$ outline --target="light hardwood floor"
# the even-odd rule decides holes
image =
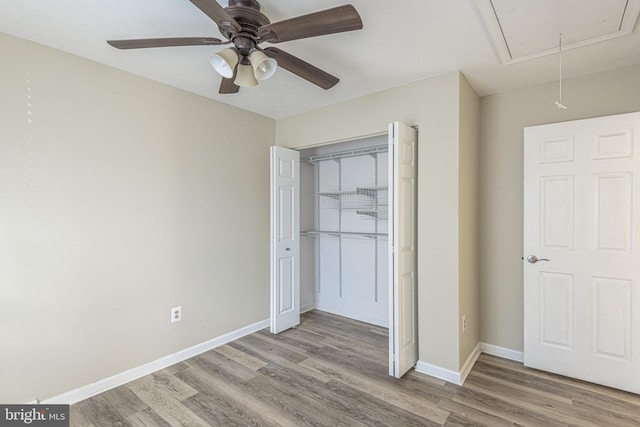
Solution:
[[[264,330],[71,406],[71,426],[369,426],[504,426],[508,425],[545,426],[640,426],[640,396],[525,368],[519,363],[486,355],[480,357],[462,388],[412,371],[400,380],[387,376],[387,329],[317,311],[303,314],[300,327],[275,336]]]

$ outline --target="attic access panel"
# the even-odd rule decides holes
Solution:
[[[623,36],[631,33],[640,13],[640,0],[616,0],[596,1],[572,0],[476,0],[482,16],[497,53],[504,64],[515,63],[551,54],[558,53],[559,34],[563,33],[563,51]]]

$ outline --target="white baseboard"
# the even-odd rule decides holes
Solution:
[[[450,370],[434,365],[422,361],[418,361],[415,368],[415,371],[423,374],[431,376],[436,378],[441,379],[454,384],[461,385],[461,376],[459,372],[454,371]]]
[[[317,304],[314,308],[325,312],[345,317],[367,323],[386,328],[390,327],[387,319],[383,319],[376,317],[366,315],[350,313],[344,313],[344,311],[339,308],[329,306],[325,305],[323,306]]]
[[[196,345],[140,366],[99,381],[44,400],[39,403],[43,404],[72,404],[91,397],[132,381],[190,358],[265,328],[269,326],[269,318],[247,326]]]
[[[300,312],[302,314],[312,310],[316,309],[317,307],[312,303],[313,304],[309,304],[302,306],[301,305]]]
[[[485,343],[478,343],[459,372],[446,369],[421,361],[417,362],[415,371],[458,385],[463,385],[463,384],[481,353],[484,353],[523,363],[524,359],[524,353],[517,351]]]
[[[140,366],[104,379],[38,402],[42,404],[72,404],[104,392],[180,362],[268,327],[270,322],[266,319],[177,352]],[[523,363],[525,353],[485,343],[478,343],[467,359],[460,372],[450,370],[421,361],[416,363],[415,371],[456,384],[462,385],[481,353],[485,353]],[[313,304],[301,308],[302,313],[316,308]]]
[[[472,351],[465,362],[460,372],[460,378],[461,380],[460,385],[462,385],[466,379],[476,362],[481,353],[481,346],[479,342]]]
[[[415,369],[417,372],[431,376],[458,385],[463,385],[463,384],[476,361],[480,355],[480,345],[478,343],[467,359],[460,372],[453,371],[421,361],[417,362]]]
[[[482,352],[488,354],[500,357],[522,363],[524,362],[524,352],[517,351],[494,345],[485,343],[480,343],[480,348]]]

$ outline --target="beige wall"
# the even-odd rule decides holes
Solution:
[[[465,239],[459,240],[460,227],[475,226],[459,224],[459,164],[460,160],[459,133],[465,132],[465,149],[470,153],[475,139],[472,135],[474,125],[460,125],[461,103],[467,103],[464,114],[472,123],[477,113],[478,102],[477,96],[457,71],[436,77],[350,101],[312,112],[278,120],[276,126],[276,141],[278,145],[294,148],[345,140],[387,132],[387,123],[397,121],[419,126],[418,163],[418,271],[420,360],[447,369],[459,371],[460,337],[458,332],[459,306],[459,275],[461,270],[468,271],[460,262],[461,245],[474,245]],[[465,301],[470,313],[474,313],[473,300]],[[466,188],[471,180],[464,178]],[[465,248],[465,260],[469,259]]]
[[[275,121],[82,59],[0,34],[0,50],[3,55],[0,71],[0,367],[0,403],[23,402],[47,398],[100,380],[264,319],[269,315],[269,255],[268,148],[275,134]],[[172,325],[169,321],[170,307],[183,306],[183,321]]]
[[[521,260],[523,243],[523,128],[527,126],[630,112],[640,111],[640,65],[563,81],[563,102],[568,106],[568,110],[557,110],[554,104],[558,94],[558,84],[547,84],[485,97],[481,99],[480,204],[480,248],[478,252],[480,259],[480,304],[481,324],[480,337],[483,342],[519,351],[523,351],[523,295],[522,286],[523,264]]]
[[[458,328],[460,335],[459,363],[461,368],[480,340],[479,295],[479,264],[478,260],[479,238],[478,206],[479,200],[478,194],[479,186],[479,152],[480,100],[464,77],[460,74],[460,98],[459,143],[460,147],[459,164],[459,174],[460,178],[459,189],[459,238],[460,242],[459,255],[459,307]],[[466,330],[462,332],[462,316],[466,316]]]

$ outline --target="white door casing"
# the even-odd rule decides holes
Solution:
[[[633,392],[640,392],[640,147],[640,112],[525,128],[524,167],[524,277],[525,365]],[[532,255],[541,260],[532,263],[526,260]]]
[[[389,274],[390,305],[389,324],[389,375],[399,378],[415,365],[418,359],[416,240],[416,233],[417,131],[401,122],[389,123]]]
[[[272,146],[270,150],[271,162],[271,225],[270,229],[271,243],[271,256],[270,329],[271,333],[278,333],[298,325],[300,321],[300,282],[299,259],[299,207],[300,175],[299,152],[281,147]]]

